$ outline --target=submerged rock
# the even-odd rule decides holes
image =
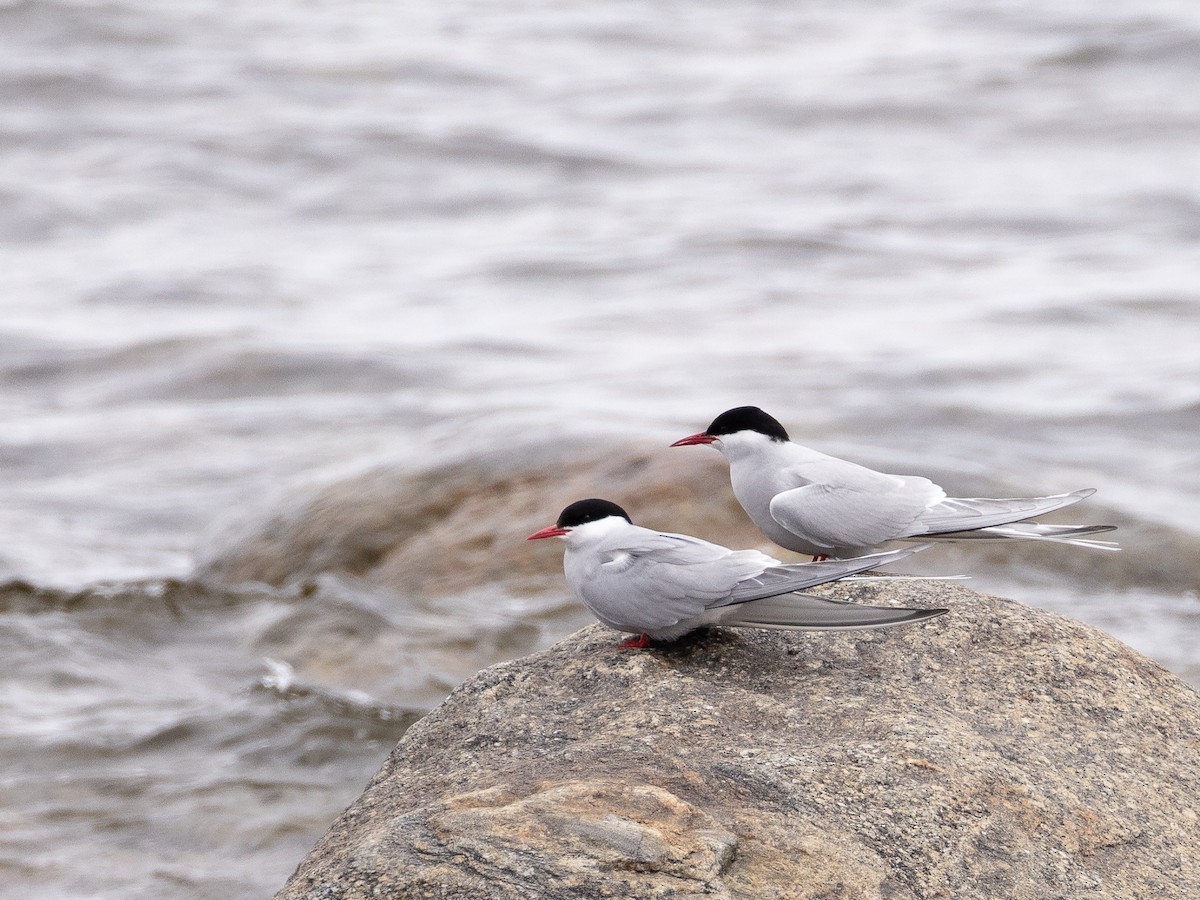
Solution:
[[[620,650],[615,633],[594,625],[533,656],[485,669],[409,731],[376,777],[299,867],[277,898],[455,897],[462,898],[725,897],[729,898],[1200,897],[1200,719],[1195,691],[1151,661],[1102,632],[1063,617],[944,583],[887,581],[834,587],[827,594],[864,602],[951,607],[951,613],[920,627],[841,634],[796,634],[749,630],[713,630],[655,651]]]

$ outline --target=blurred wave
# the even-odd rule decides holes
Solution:
[[[1059,548],[940,547],[915,557],[909,569],[972,574],[972,586],[1059,610],[1105,627],[1198,685],[1200,493],[1200,302],[1199,9],[1180,0],[1138,6],[906,3],[715,6],[505,4],[256,3],[4,0],[0,4],[0,642],[11,678],[0,698],[0,747],[9,759],[0,870],[8,890],[37,897],[263,897],[276,887],[412,721],[480,666],[534,650],[587,620],[562,588],[559,548],[521,542],[578,497],[611,496],[647,524],[739,546],[764,546],[734,502],[717,455],[665,449],[727,407],[754,402],[780,417],[799,441],[889,471],[926,473],[960,496],[1100,489],[1069,516],[1119,524],[1120,555]]]

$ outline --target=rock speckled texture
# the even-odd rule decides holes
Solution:
[[[715,629],[650,652],[620,650],[615,633],[594,625],[538,654],[481,671],[409,731],[367,789],[309,855],[277,897],[292,900],[395,897],[480,898],[713,897],[736,898],[1200,898],[1200,723],[1196,692],[1153,662],[1094,628],[1024,605],[937,582],[895,581],[830,588],[826,593],[863,602],[952,607],[949,616],[906,629],[834,635]]]

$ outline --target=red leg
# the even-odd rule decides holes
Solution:
[[[621,648],[638,649],[646,649],[652,644],[648,634],[642,633],[639,637],[627,639],[617,646]]]

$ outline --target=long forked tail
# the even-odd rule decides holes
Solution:
[[[1115,526],[1061,526],[1041,525],[1028,520],[1076,503],[1094,494],[1096,489],[1083,489],[1063,494],[1028,498],[946,498],[923,512],[916,521],[910,535],[912,539],[963,540],[970,531],[975,538],[1006,539],[1039,539],[1114,549],[1118,548],[1108,542],[1077,541],[1084,535],[1114,530]]]
[[[952,542],[978,540],[990,541],[1009,540],[1039,540],[1109,551],[1120,551],[1120,545],[1114,541],[1090,539],[1086,536],[1116,531],[1116,525],[1057,525],[1028,522],[1015,522],[968,531],[940,533],[935,535],[921,535],[918,539],[922,541],[947,541]]]
[[[944,614],[946,609],[922,609],[883,607],[859,605],[806,594],[794,593],[757,600],[729,607],[729,613],[719,620],[719,624],[785,630],[846,630],[887,628],[917,622]]]

